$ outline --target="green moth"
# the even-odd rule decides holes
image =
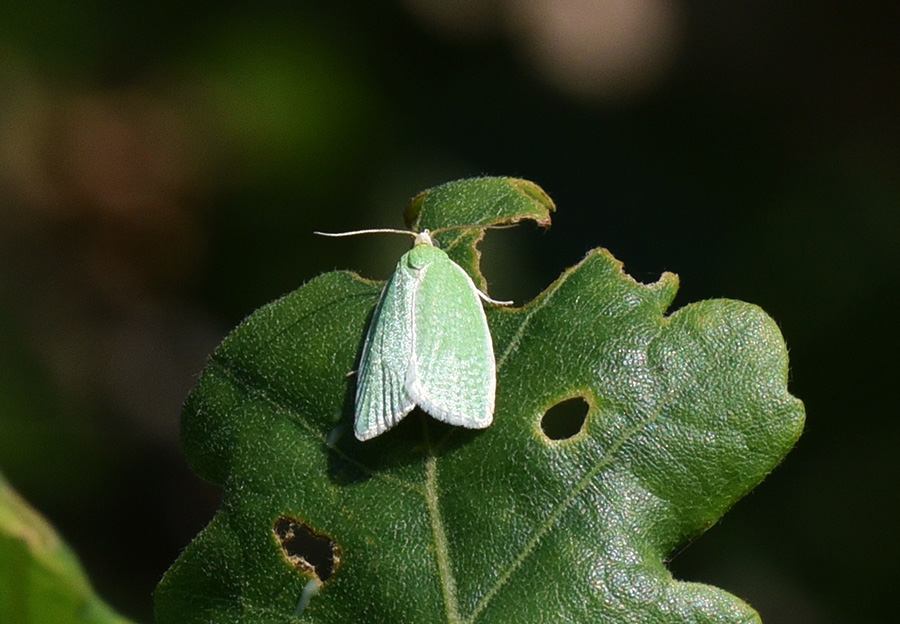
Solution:
[[[380,435],[395,425],[417,406],[440,421],[469,428],[485,428],[492,423],[495,402],[496,368],[491,336],[480,299],[499,304],[479,291],[468,274],[434,243],[428,230],[416,234],[399,230],[367,230],[329,235],[336,236],[375,232],[397,232],[416,236],[413,248],[401,257],[395,271],[383,289],[364,342],[357,380],[354,430],[357,438],[364,441]]]

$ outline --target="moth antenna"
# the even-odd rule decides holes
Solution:
[[[388,228],[380,228],[376,229],[366,229],[353,231],[332,233],[330,232],[325,232],[315,231],[314,234],[330,237],[342,237],[362,234],[379,233],[392,233],[408,235],[415,237],[416,233],[411,231]]]
[[[432,230],[431,229],[431,234],[437,234],[451,230],[466,229],[508,229],[516,227],[519,224],[512,223],[514,224],[492,225],[481,225],[475,224],[463,225],[449,226]]]

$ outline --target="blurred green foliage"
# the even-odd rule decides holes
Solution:
[[[128,620],[117,615],[93,593],[91,586],[73,553],[41,516],[19,497],[0,474],[0,586],[4,590],[0,595],[0,617],[5,622],[32,624],[51,622],[58,624],[129,624]]]

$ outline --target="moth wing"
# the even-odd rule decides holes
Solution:
[[[412,313],[413,297],[416,290],[416,276],[406,265],[404,256],[383,290],[373,315],[363,348],[358,373],[355,403],[355,435],[360,440],[368,440],[390,429],[415,407],[415,401],[407,390],[405,383],[412,358],[413,344],[413,320]]]
[[[422,270],[414,299],[413,321],[414,325],[413,361],[408,373],[407,384],[411,396],[421,408],[435,418],[447,423],[472,428],[485,428],[492,422],[495,399],[495,361],[489,328],[476,286],[466,272],[441,251],[439,257]]]

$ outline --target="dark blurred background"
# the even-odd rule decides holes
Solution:
[[[218,492],[191,474],[177,444],[179,407],[211,350],[246,314],[326,270],[351,267],[372,278],[385,278],[409,241],[377,236],[341,241],[316,238],[311,231],[402,225],[402,211],[412,194],[443,181],[480,174],[520,176],[541,184],[559,205],[553,227],[544,234],[530,226],[488,234],[484,267],[494,296],[525,302],[594,246],[606,246],[643,282],[653,281],[666,269],[682,276],[676,307],[702,298],[731,297],[759,304],[779,322],[792,355],[791,389],[808,407],[808,430],[772,476],[670,564],[678,577],[723,586],[757,607],[766,623],[892,622],[900,543],[898,509],[898,420],[885,386],[896,384],[900,289],[900,41],[897,3],[755,0],[430,0],[219,3],[3,0],[0,17],[0,471],[58,527],[82,558],[100,593],[125,614],[149,623],[155,582],[216,509]]]

